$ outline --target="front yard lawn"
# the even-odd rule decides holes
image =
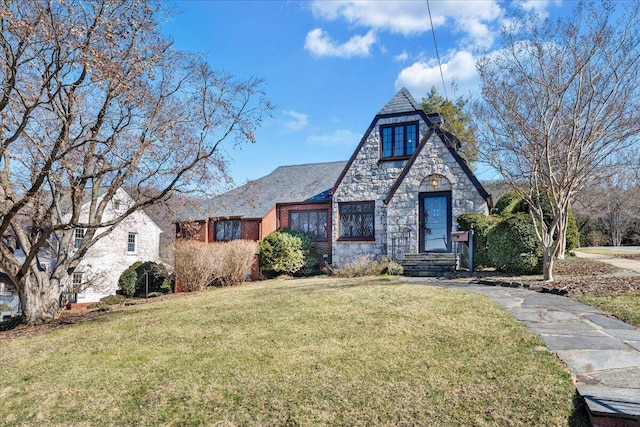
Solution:
[[[640,329],[640,291],[632,291],[628,292],[616,292],[600,294],[584,295],[575,298],[586,304],[599,308],[604,311],[613,315],[619,319]]]
[[[538,339],[500,307],[484,297],[454,290],[404,284],[389,278],[337,279],[312,279],[267,281],[238,287],[218,289],[152,303],[116,309],[87,321],[40,335],[0,341],[0,423],[7,425],[302,425],[468,425],[570,425],[577,421],[573,386],[569,375]]]

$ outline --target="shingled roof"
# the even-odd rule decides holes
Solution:
[[[284,166],[280,166],[268,175],[249,182],[228,192],[207,201],[202,208],[190,212],[184,212],[179,220],[183,221],[207,218],[237,217],[250,218],[262,218],[278,203],[330,200],[329,191],[346,165],[346,161]]]
[[[378,115],[385,115],[390,114],[405,113],[413,111],[422,111],[420,104],[416,101],[406,88],[403,87],[378,113]]]

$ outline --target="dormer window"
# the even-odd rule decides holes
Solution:
[[[415,151],[417,145],[418,129],[418,122],[407,123],[384,126],[380,126],[381,144],[381,159],[393,159],[410,157]]]

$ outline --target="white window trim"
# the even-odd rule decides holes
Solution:
[[[129,232],[127,238],[127,253],[132,254],[137,253],[138,245],[138,233],[133,232]],[[130,246],[132,243],[134,247],[133,250],[130,250]],[[131,238],[133,235],[133,242],[131,242]]]
[[[76,249],[80,247],[84,238],[86,234],[86,229],[82,228],[75,228],[74,231],[74,238],[73,245]],[[81,234],[81,236],[78,235]]]

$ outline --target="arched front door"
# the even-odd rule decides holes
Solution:
[[[451,221],[451,191],[441,191],[437,192],[432,192],[420,193],[419,202],[420,200],[420,252],[451,252],[451,246],[450,236],[452,226]]]

